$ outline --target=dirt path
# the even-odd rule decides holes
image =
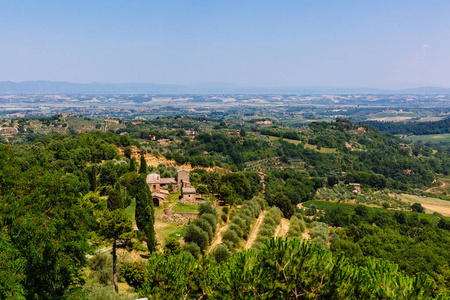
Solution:
[[[290,224],[290,220],[285,218],[282,218],[280,223],[276,229],[274,236],[277,237],[285,237],[287,234],[289,230]]]
[[[310,235],[309,234],[310,230],[311,229],[307,228],[306,229],[302,234],[302,239],[310,239]]]
[[[264,210],[263,212],[261,212],[258,218],[254,224],[252,225],[247,242],[245,246],[246,249],[249,249],[252,245],[256,239],[259,228],[261,225],[263,220],[266,213]]]
[[[222,243],[222,233],[228,226],[228,222],[221,227],[217,229],[215,235],[211,244],[208,249],[207,253],[209,253],[214,249],[220,244]]]

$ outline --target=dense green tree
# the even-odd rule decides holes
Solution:
[[[420,203],[414,203],[411,207],[411,209],[413,212],[424,213],[425,213],[425,210]]]
[[[292,204],[290,199],[285,195],[281,193],[278,193],[273,196],[272,200],[272,204],[278,207],[282,211],[285,218],[290,218],[294,212],[294,208]]]
[[[104,185],[109,185],[113,186],[117,180],[118,178],[117,172],[113,161],[106,161],[101,166],[99,179],[100,183]]]
[[[140,174],[144,174],[147,175],[148,169],[146,161],[144,155],[141,155],[140,167],[139,172]]]
[[[131,172],[135,172],[136,170],[136,162],[134,158],[132,158],[130,159],[129,170]]]
[[[0,272],[8,272],[1,276],[0,282],[11,287],[11,291],[19,300],[22,294],[28,299],[65,299],[77,291],[74,284],[80,280],[79,276],[81,269],[86,265],[86,254],[89,248],[87,241],[87,235],[93,220],[88,214],[85,208],[78,205],[78,198],[81,192],[87,192],[87,187],[74,176],[53,172],[46,171],[40,168],[30,168],[25,172],[21,172],[9,147],[0,146],[0,213],[0,222],[2,229],[0,236],[0,255],[3,262]],[[5,292],[0,287],[0,293]]]
[[[126,158],[131,159],[132,151],[130,147],[126,147],[124,150],[124,154]]]
[[[118,292],[117,275],[117,247],[129,247],[129,243],[134,233],[131,221],[128,218],[124,210],[122,209],[117,209],[112,211],[107,209],[103,214],[98,220],[99,224],[99,232],[103,238],[108,241],[112,244],[113,272],[113,281],[116,292]]]
[[[156,244],[156,240],[154,226],[154,213],[153,202],[149,199],[146,187],[145,179],[145,175],[141,175],[139,178],[139,190],[136,196],[136,205],[135,214],[136,224],[139,230],[145,233],[147,245],[149,252],[151,253],[155,250]]]

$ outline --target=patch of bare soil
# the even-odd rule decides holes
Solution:
[[[309,235],[310,229],[308,228],[306,228],[304,232],[302,234],[302,239],[310,239],[310,233]]]
[[[209,253],[219,245],[222,243],[222,232],[228,227],[228,223],[224,223],[222,227],[218,228],[217,229],[212,242],[207,252]]]
[[[258,218],[254,224],[252,224],[248,239],[246,244],[245,247],[247,249],[251,248],[252,245],[256,239],[259,228],[261,225],[263,220],[266,213],[264,210],[263,212],[261,212]]]
[[[285,218],[282,218],[280,223],[277,228],[274,235],[276,237],[283,237],[287,236],[287,234],[289,230],[290,224],[290,220]]]

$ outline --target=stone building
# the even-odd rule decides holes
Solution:
[[[193,189],[193,197],[195,201],[195,188],[191,187],[190,180],[190,175],[189,171],[184,169],[177,170],[177,178],[161,178],[160,174],[153,173],[147,175],[146,181],[149,187],[152,194],[153,201],[155,206],[163,207],[165,202],[169,202],[169,186],[171,185],[174,192],[176,192],[180,189],[185,188],[189,188],[185,194],[182,190],[182,199],[184,194],[189,195],[192,195],[192,191]],[[192,196],[186,196],[186,199],[191,199]]]

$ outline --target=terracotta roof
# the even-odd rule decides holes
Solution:
[[[185,194],[195,194],[196,192],[196,191],[195,187],[183,187],[182,189],[182,193]]]

